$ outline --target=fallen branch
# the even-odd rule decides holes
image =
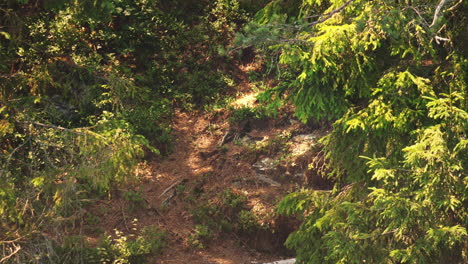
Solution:
[[[178,180],[172,184],[163,191],[159,196],[159,198],[161,197],[173,188],[182,182],[184,180]]]
[[[127,224],[126,217],[123,205],[121,207],[121,211],[123,218],[124,225],[127,230],[127,231],[131,231],[130,230]]]
[[[176,191],[175,190],[170,194],[172,195],[170,195],[160,203],[161,206],[165,206],[169,204],[169,201],[173,199],[176,195]]]
[[[236,136],[237,136],[233,129],[229,129],[225,134],[221,140],[219,144],[219,146],[221,146],[227,143],[232,140],[235,140]]]

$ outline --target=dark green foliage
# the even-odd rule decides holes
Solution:
[[[93,198],[101,198],[123,185],[137,182],[134,169],[146,152],[167,154],[170,150],[171,139],[170,135],[172,114],[175,106],[190,109],[200,107],[219,97],[224,90],[233,84],[228,74],[229,70],[225,51],[235,31],[247,18],[237,1],[224,0],[195,3],[199,9],[182,15],[177,5],[171,7],[168,1],[151,0],[45,1],[9,0],[0,2],[0,216],[2,240],[12,240],[21,237],[21,242],[31,238],[31,233],[57,226],[55,236],[62,236],[66,226],[75,222],[62,218],[81,220],[84,206]],[[12,243],[1,244],[2,252],[12,252],[15,248]],[[129,246],[131,253],[146,255],[147,249],[133,249]],[[128,200],[138,203],[139,196],[128,194]],[[63,264],[73,258],[70,251],[70,258],[55,260]],[[29,253],[25,251],[19,251],[18,257],[26,257]]]
[[[194,230],[193,233],[189,235],[188,241],[191,246],[201,249],[202,249],[206,246],[204,245],[213,235],[213,231],[209,226],[205,225],[196,225]]]

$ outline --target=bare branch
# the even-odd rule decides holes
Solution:
[[[3,244],[7,244],[16,242],[26,237],[27,236],[21,236],[17,238],[12,240],[2,240],[0,241],[0,245]]]
[[[437,44],[440,44],[440,41],[446,42],[450,42],[451,41],[450,39],[437,36],[435,36],[435,40]]]
[[[37,122],[25,122],[23,123],[31,124],[37,126],[49,128],[52,128],[60,130],[65,131],[72,133],[84,135],[85,133],[71,129],[66,128],[59,126],[57,126],[49,124],[45,124]]]
[[[441,0],[438,5],[435,11],[433,18],[433,20],[430,26],[428,27],[433,27],[436,23],[440,16],[440,13],[443,7],[446,3],[449,0]]]
[[[15,246],[15,250],[13,252],[6,256],[1,259],[0,258],[0,263],[4,263],[5,262],[21,250],[21,246],[19,244],[18,246],[14,245]]]
[[[448,11],[452,11],[459,7],[463,2],[463,0],[461,0],[456,3],[456,4],[451,7],[446,10]]]
[[[82,135],[93,135],[93,136],[105,139],[105,137],[101,135],[90,130],[92,128],[96,127],[96,125],[90,127],[86,127],[71,129],[65,128],[61,126],[58,126],[49,124],[45,124],[37,122],[22,122],[26,124],[31,124],[37,126],[49,128],[51,128],[68,132],[75,134]]]

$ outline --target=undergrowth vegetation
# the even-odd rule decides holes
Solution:
[[[38,263],[50,264],[59,263],[68,263],[72,264],[79,263],[97,264],[126,263],[132,264],[145,263],[148,256],[160,254],[166,243],[166,233],[160,230],[155,226],[146,226],[136,234],[124,235],[122,231],[116,230],[114,236],[109,235],[105,235],[101,237],[97,245],[94,246],[87,242],[83,236],[65,236],[59,241],[38,237],[33,237],[31,242],[26,245],[25,252],[28,254],[20,254],[16,259],[16,263],[27,263],[33,260]]]
[[[237,234],[248,233],[252,234],[259,230],[265,230],[269,229],[268,219],[264,216],[260,216],[255,214],[247,203],[247,197],[243,194],[237,193],[230,189],[228,189],[219,194],[217,197],[213,197],[207,201],[205,205],[198,206],[191,210],[192,218],[196,225],[195,229],[188,239],[189,244],[196,248],[204,248],[208,242],[217,236],[221,236],[225,233],[233,233]]]
[[[234,85],[230,73],[232,59],[227,56],[228,47],[235,32],[258,7],[251,3],[225,0],[193,2],[190,6],[182,1],[147,0],[49,1],[6,0],[0,2],[0,232],[0,250],[5,255],[0,260],[15,263],[43,263],[28,245],[28,241],[37,244],[52,243],[48,248],[55,250],[53,263],[92,263],[62,249],[68,245],[52,242],[85,217],[82,208],[94,199],[110,196],[112,191],[138,181],[135,171],[136,164],[146,153],[166,154],[171,151],[171,118],[175,107],[191,110],[220,99],[227,88]],[[141,242],[135,237],[124,246],[121,236],[112,250],[122,251],[107,263],[142,263],[131,258],[135,255],[153,253],[147,246],[129,244]],[[139,202],[138,193],[130,193],[125,197],[132,202]],[[37,235],[52,226],[56,227],[46,236]]]
[[[278,107],[288,103],[294,104],[297,118],[306,123],[333,124],[332,132],[321,140],[324,148],[319,160],[322,170],[334,185],[333,190],[303,190],[287,195],[278,206],[278,213],[297,217],[303,222],[285,243],[296,252],[298,263],[468,263],[468,257],[468,138],[468,97],[467,0],[386,0],[376,1],[354,0],[201,0],[94,0],[66,1],[1,0],[0,5],[0,253],[0,263],[145,263],[147,256],[161,253],[166,243],[166,233],[157,227],[147,227],[127,235],[119,231],[91,245],[76,232],[83,222],[94,223],[100,220],[83,209],[97,199],[111,198],[115,191],[139,184],[135,166],[146,155],[171,153],[171,119],[176,108],[188,111],[226,106],[229,99],[224,92],[236,85],[232,68],[250,49],[263,68],[249,73],[249,78],[265,88],[257,99],[266,104],[259,107],[232,109],[230,125],[239,126],[276,116]],[[268,227],[248,207],[244,196],[234,191],[227,191],[191,212],[197,226],[188,241],[195,247],[203,248],[209,239],[225,231],[248,232]],[[259,155],[285,151],[288,134],[251,148],[245,155],[247,159],[257,159]],[[129,191],[123,194],[128,203],[141,206],[145,201],[138,191]],[[277,78],[268,83],[262,78]]]

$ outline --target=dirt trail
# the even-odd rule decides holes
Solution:
[[[269,236],[261,237],[252,237],[248,234],[241,235],[227,232],[217,235],[205,244],[204,249],[199,249],[189,244],[189,237],[194,232],[195,224],[192,219],[191,210],[207,201],[203,196],[214,197],[229,188],[245,194],[252,211],[270,211],[284,194],[294,188],[294,182],[289,179],[284,180],[282,186],[272,186],[258,181],[256,174],[252,167],[252,161],[241,158],[246,151],[245,147],[230,142],[223,146],[219,145],[228,130],[232,130],[228,121],[228,110],[220,111],[200,112],[196,111],[188,112],[176,111],[173,121],[173,149],[168,157],[154,157],[137,171],[142,177],[142,182],[132,186],[125,186],[122,192],[116,193],[112,198],[88,210],[103,220],[96,227],[111,234],[117,229],[127,234],[132,233],[132,219],[139,219],[136,225],[139,230],[145,226],[156,225],[168,233],[167,244],[162,255],[153,257],[148,263],[235,264],[247,264],[268,262],[281,259]],[[266,139],[271,138],[287,130],[292,131],[299,128],[290,124],[282,125],[276,119],[271,122],[254,129],[249,134]],[[243,79],[235,92],[243,92],[233,104],[238,106],[242,104],[251,106],[256,99],[243,75]],[[144,205],[137,206],[124,196],[125,190],[139,192],[144,199]],[[200,190],[201,197],[189,199],[190,191]],[[91,242],[97,240],[96,231],[87,232]]]
[[[220,192],[229,187],[233,175],[244,175],[244,177],[252,173],[248,164],[235,164],[230,159],[218,154],[219,143],[228,127],[225,116],[216,116],[212,114],[188,113],[179,112],[175,115],[173,131],[174,145],[173,153],[167,158],[161,161],[157,160],[152,164],[153,173],[146,178],[143,191],[152,208],[160,208],[163,202],[176,194],[177,188],[171,186],[183,182],[185,187],[199,183],[204,176],[208,180],[204,187],[211,192]],[[159,224],[166,230],[170,230],[171,236],[169,245],[162,256],[157,257],[154,263],[217,263],[224,264],[251,263],[267,261],[278,258],[275,256],[262,254],[248,248],[235,236],[228,236],[217,239],[208,244],[206,249],[200,250],[195,249],[187,244],[187,239],[194,228],[194,224],[190,218],[189,205],[180,199],[173,198],[165,210],[155,219],[146,217],[140,220],[141,225],[146,225],[157,219]]]
[[[96,242],[102,230],[112,235],[115,229],[122,231],[126,234],[133,233],[132,219],[137,219],[136,228],[140,229],[146,226],[155,225],[168,232],[167,245],[162,254],[151,259],[148,263],[191,263],[196,264],[209,263],[230,264],[262,262],[272,260],[278,257],[259,253],[247,247],[234,235],[224,235],[207,243],[205,249],[198,249],[188,244],[188,239],[194,229],[195,225],[191,218],[190,210],[194,207],[193,201],[188,201],[182,196],[180,186],[192,189],[204,178],[206,182],[203,187],[208,195],[212,193],[216,194],[229,187],[233,175],[248,175],[249,171],[248,165],[238,166],[219,154],[219,143],[227,128],[228,123],[225,116],[220,115],[194,112],[193,113],[177,112],[173,122],[173,152],[167,157],[156,157],[138,170],[142,177],[142,182],[134,186],[127,186],[123,189],[132,189],[141,193],[145,201],[144,206],[137,207],[120,193],[116,193],[111,200],[104,200],[87,211],[99,217],[103,222],[96,223],[95,230],[88,230],[89,242]]]

